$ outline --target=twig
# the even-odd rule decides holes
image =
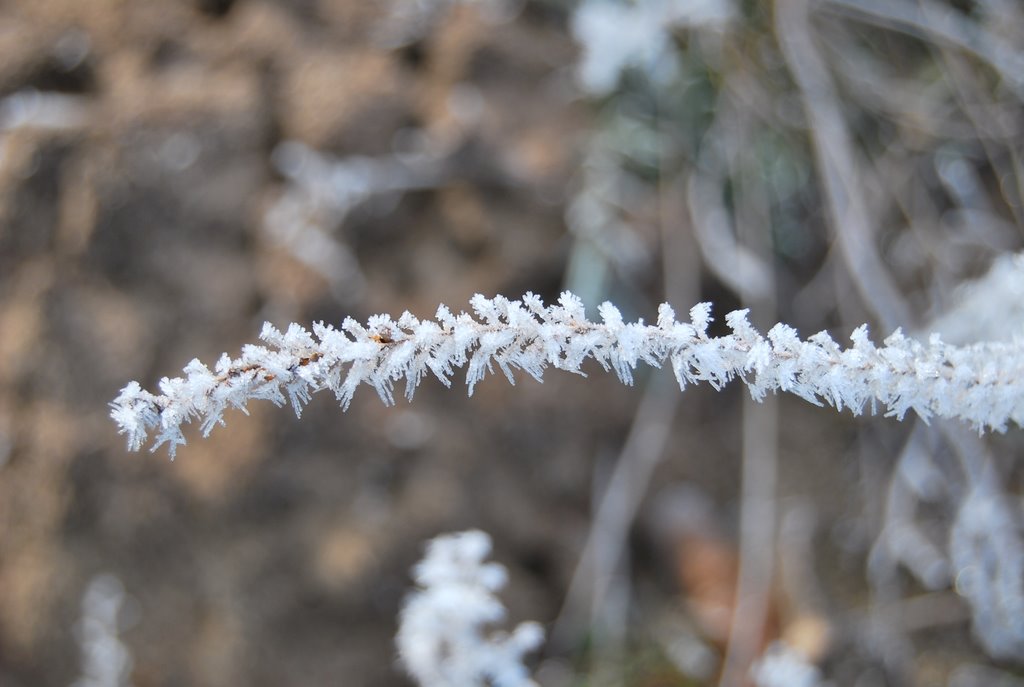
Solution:
[[[976,427],[1004,430],[1009,420],[1024,427],[1024,342],[946,346],[935,334],[926,346],[895,331],[880,348],[871,343],[864,325],[852,332],[853,347],[843,350],[823,331],[802,342],[795,330],[780,323],[763,336],[748,323],[746,309],[725,316],[732,333],[714,338],[707,333],[712,306],[705,302],[690,309],[691,323],[677,322],[671,305],[661,304],[656,325],[624,322],[620,312],[608,302],[599,307],[602,323],[588,321],[582,301],[566,291],[555,305],[545,306],[539,297],[528,293],[522,301],[476,295],[471,301],[478,320],[465,313],[456,316],[444,305],[437,310],[437,321],[420,320],[407,312],[395,321],[388,315],[373,316],[365,327],[349,317],[340,330],[322,323],[314,324],[313,333],[294,323],[283,334],[267,322],[260,337],[273,348],[247,345],[236,360],[224,354],[213,370],[195,359],[185,369],[186,377],[161,379],[159,396],[146,391],[135,381],[126,386],[112,404],[111,415],[133,451],[142,447],[152,430],[158,431],[154,449],[167,442],[172,456],[176,446],[186,443],[180,427],[198,417],[207,436],[229,407],[244,409],[250,399],[267,399],[280,406],[289,401],[298,415],[313,393],[329,388],[346,409],[360,384],[373,386],[384,403],[394,403],[394,383],[405,378],[407,399],[429,372],[448,387],[455,368],[466,366],[469,392],[496,364],[513,384],[517,368],[540,380],[547,366],[583,375],[583,361],[593,359],[629,385],[640,362],[657,367],[670,362],[680,387],[703,380],[718,389],[738,376],[758,401],[769,392],[786,391],[817,405],[827,404],[861,413],[869,402],[872,413],[881,405],[899,419],[910,409],[926,419],[933,415],[966,420]]]

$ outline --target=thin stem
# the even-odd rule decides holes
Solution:
[[[441,305],[436,320],[420,320],[405,312],[397,321],[386,315],[371,317],[366,327],[348,318],[339,330],[320,322],[311,332],[293,323],[284,334],[267,323],[260,337],[271,347],[246,346],[237,360],[223,355],[212,371],[197,359],[185,366],[186,377],[161,379],[160,394],[150,393],[132,381],[113,402],[111,414],[132,450],[138,450],[156,430],[155,448],[167,442],[172,456],[177,445],[185,444],[181,426],[199,418],[204,436],[220,423],[226,408],[244,409],[250,399],[266,399],[278,405],[290,403],[298,415],[315,391],[330,390],[346,409],[360,384],[372,385],[384,403],[394,404],[394,383],[404,379],[408,399],[428,372],[448,387],[455,369],[465,366],[469,393],[497,365],[512,384],[519,369],[540,381],[548,366],[583,375],[583,363],[590,358],[629,385],[640,362],[657,367],[670,362],[680,388],[703,380],[718,389],[737,377],[747,385],[755,401],[781,389],[817,405],[828,404],[858,413],[883,407],[900,420],[911,409],[926,419],[935,416],[964,419],[976,427],[1004,430],[1009,421],[1024,425],[1024,342],[979,344],[963,347],[946,345],[934,335],[926,346],[897,331],[876,348],[863,325],[852,333],[853,347],[843,350],[824,331],[802,341],[791,327],[779,324],[763,336],[748,323],[746,310],[732,312],[724,318],[732,333],[716,337],[708,336],[711,304],[699,304],[690,310],[690,323],[677,322],[669,304],[660,305],[657,324],[627,323],[609,302],[598,307],[602,322],[588,321],[581,301],[567,291],[554,305],[545,306],[538,297],[528,293],[521,301],[477,296],[471,301],[477,320],[464,312],[457,316]]]

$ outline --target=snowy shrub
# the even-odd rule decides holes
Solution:
[[[133,660],[130,652],[119,636],[124,622],[124,608],[127,596],[121,580],[109,574],[100,574],[91,580],[83,596],[81,607],[81,619],[75,631],[82,655],[81,676],[73,683],[72,687],[126,687],[131,684],[130,677]]]
[[[543,639],[543,629],[533,622],[520,623],[510,634],[486,632],[487,627],[503,620],[506,610],[494,594],[506,585],[507,573],[502,565],[483,562],[491,548],[490,536],[479,530],[439,536],[428,543],[426,555],[414,568],[414,578],[419,587],[407,600],[401,613],[399,630],[396,639],[400,658],[407,671],[424,687],[536,687],[522,661],[523,655],[539,647]]]

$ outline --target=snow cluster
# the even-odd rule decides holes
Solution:
[[[572,32],[584,50],[579,63],[579,81],[588,93],[601,97],[614,90],[620,74],[625,68],[636,66],[655,76],[660,72],[671,71],[670,49],[673,29],[677,27],[721,27],[729,21],[735,13],[730,0],[639,0],[629,3],[612,0],[585,0],[576,10],[572,19]]]
[[[71,687],[126,687],[131,684],[130,677],[133,661],[130,651],[119,638],[127,595],[121,582],[117,577],[109,574],[102,574],[94,577],[87,587],[82,602],[82,616],[75,632],[82,654],[82,673]]]
[[[482,562],[491,550],[491,539],[479,529],[437,537],[428,543],[426,556],[414,567],[414,577],[420,589],[411,595],[403,609],[396,641],[401,660],[408,672],[423,687],[537,687],[522,662],[523,654],[538,648],[543,640],[543,629],[534,622],[521,623],[511,634],[500,633],[484,634],[484,627],[503,620],[506,610],[494,594],[505,585],[508,576],[505,568],[499,564]]]
[[[974,487],[965,498],[950,533],[950,558],[958,571],[955,582],[956,591],[967,600],[971,608],[974,634],[992,657],[1007,659],[1020,659],[1024,654],[1024,542],[1021,535],[1021,516],[998,490],[983,483]]]
[[[702,380],[718,389],[734,378],[742,379],[756,400],[775,390],[793,393],[817,405],[828,404],[857,413],[880,406],[901,420],[910,409],[925,419],[934,416],[964,419],[979,429],[993,428],[1003,432],[1009,420],[1024,426],[1024,342],[978,344],[962,347],[946,345],[934,334],[926,345],[895,331],[880,348],[870,341],[865,325],[852,332],[852,347],[843,350],[824,331],[802,341],[794,329],[779,323],[763,337],[748,322],[746,309],[725,316],[732,333],[714,338],[706,333],[712,316],[710,303],[697,304],[690,312],[690,322],[678,322],[670,305],[660,305],[656,325],[624,321],[620,311],[607,301],[599,307],[600,323],[587,320],[581,299],[566,291],[554,305],[546,306],[538,296],[528,293],[520,300],[476,295],[470,300],[475,317],[439,306],[434,320],[420,320],[406,311],[397,320],[388,315],[373,315],[365,326],[348,317],[339,329],[317,322],[311,331],[292,323],[284,333],[266,323],[260,337],[268,346],[246,345],[236,360],[224,354],[212,370],[197,359],[186,365],[184,377],[162,378],[156,395],[131,382],[112,403],[111,415],[133,450],[138,450],[155,430],[154,449],[167,443],[171,454],[185,441],[181,426],[198,418],[205,437],[232,406],[244,410],[249,399],[267,399],[278,405],[291,404],[297,415],[314,392],[329,389],[346,409],[360,384],[372,386],[385,404],[394,404],[394,383],[405,379],[405,396],[410,399],[423,377],[430,373],[448,387],[455,368],[465,367],[469,393],[496,365],[514,385],[516,369],[540,380],[547,366],[583,375],[582,364],[592,358],[630,385],[639,362],[657,367],[670,362],[681,389]]]
[[[989,270],[981,278],[959,285],[954,294],[954,305],[931,323],[932,330],[941,333],[944,339],[957,344],[979,341],[1006,341],[1024,333],[1024,253],[1002,254],[994,260]]]
[[[824,683],[820,671],[797,650],[780,641],[769,645],[764,653],[751,667],[750,675],[756,687],[822,687]]]

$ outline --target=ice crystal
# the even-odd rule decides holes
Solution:
[[[213,370],[195,359],[184,368],[185,377],[161,379],[157,395],[131,381],[112,403],[111,415],[133,451],[141,448],[155,431],[154,449],[167,443],[172,457],[177,446],[186,443],[181,426],[197,418],[206,437],[228,408],[244,409],[251,399],[267,399],[278,405],[290,404],[298,415],[315,391],[330,390],[346,409],[360,384],[372,386],[385,404],[393,404],[395,382],[405,381],[404,395],[410,400],[423,377],[431,374],[448,387],[455,369],[465,367],[468,392],[497,366],[512,384],[519,370],[540,381],[547,367],[583,374],[582,363],[591,358],[629,385],[640,362],[657,367],[669,362],[681,388],[703,380],[718,389],[736,377],[745,383],[756,400],[771,392],[786,391],[817,405],[825,403],[857,413],[880,406],[899,419],[912,410],[926,420],[933,416],[963,419],[979,429],[1005,430],[1008,422],[1024,425],[1024,342],[950,346],[934,334],[925,345],[896,331],[879,347],[870,340],[864,325],[853,332],[851,348],[843,349],[823,331],[803,341],[794,329],[780,323],[763,336],[749,324],[746,310],[731,312],[725,319],[732,332],[723,336],[708,336],[711,304],[700,303],[690,311],[690,322],[678,322],[670,305],[660,306],[656,325],[624,321],[619,309],[607,302],[599,306],[600,322],[587,320],[581,300],[567,291],[550,307],[531,293],[518,300],[477,295],[470,300],[474,316],[439,307],[433,320],[421,320],[406,311],[397,320],[388,315],[375,315],[364,325],[348,317],[339,328],[320,322],[309,331],[294,323],[283,332],[266,323],[260,336],[267,346],[247,345],[235,360],[224,354]]]

